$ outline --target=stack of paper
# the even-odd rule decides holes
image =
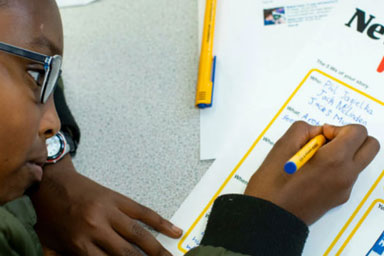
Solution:
[[[73,6],[86,5],[95,1],[97,0],[57,0],[57,3],[59,7],[66,7]]]
[[[214,51],[217,56],[217,63],[215,89],[212,108],[201,110],[200,115],[201,143],[201,160],[216,158],[225,145],[232,140],[237,130],[232,128],[240,112],[247,111],[248,100],[257,101],[265,99],[265,95],[260,93],[264,85],[261,83],[266,75],[287,69],[326,19],[338,0],[311,0],[307,1],[289,0],[264,0],[260,1],[248,0],[223,0],[218,2]],[[276,108],[281,99],[272,100],[266,108],[272,109]],[[199,7],[200,16],[204,14],[204,1],[200,0]],[[270,116],[267,115],[265,119],[258,123],[263,124]],[[202,17],[198,28],[202,28]],[[252,99],[247,99],[247,95],[252,95]],[[277,91],[278,96],[285,96]],[[271,115],[272,111],[263,112]],[[276,85],[277,89],[282,85]]]
[[[203,235],[207,218],[213,202],[218,195],[229,193],[242,193],[250,177],[259,166],[276,141],[295,120],[303,120],[315,125],[326,123],[341,125],[356,123],[366,126],[370,134],[374,136],[384,145],[384,133],[382,127],[384,120],[384,29],[384,2],[377,0],[340,0],[335,9],[328,18],[318,25],[314,22],[305,23],[309,16],[299,10],[304,7],[306,12],[319,13],[320,18],[336,1],[321,1],[305,8],[306,4],[294,7],[277,6],[268,9],[263,19],[265,26],[264,31],[259,32],[249,24],[259,23],[257,14],[253,19],[244,17],[255,11],[260,11],[252,0],[223,0],[220,11],[236,16],[234,6],[230,2],[243,3],[244,10],[242,19],[245,23],[237,29],[249,35],[236,34],[238,56],[239,60],[247,57],[240,53],[242,49],[248,49],[247,55],[252,56],[244,66],[246,73],[238,69],[226,78],[236,82],[234,86],[248,92],[242,96],[242,105],[236,113],[235,129],[238,133],[233,133],[214,163],[171,220],[186,231],[180,240],[173,240],[160,235],[160,241],[175,255],[182,255],[191,248],[197,246]],[[310,228],[310,234],[303,255],[382,255],[382,246],[378,243],[382,241],[384,228],[384,160],[381,150],[377,158],[363,171],[353,189],[350,200],[345,204],[329,212]],[[278,44],[283,45],[289,38],[284,32],[283,26],[290,30],[289,24],[296,24],[300,27],[308,25],[305,36],[291,30],[291,37],[299,37],[308,43],[298,56],[294,56],[287,52],[278,56],[271,53],[271,49],[279,51]],[[247,79],[236,75],[248,76],[253,82],[246,87]],[[264,56],[264,48],[268,54],[273,61]],[[291,57],[291,61],[283,60],[287,54]],[[305,46],[298,43],[297,51]],[[233,106],[240,102],[227,101]],[[253,56],[261,56],[263,63]],[[275,10],[272,19],[269,10]],[[293,18],[292,13],[303,18]],[[267,41],[273,37],[275,42]],[[264,3],[275,1],[260,1]]]

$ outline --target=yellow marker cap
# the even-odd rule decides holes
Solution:
[[[200,58],[198,79],[197,83],[196,94],[196,98],[195,105],[199,108],[206,108],[212,106],[212,99],[214,87],[214,81],[216,62],[216,57],[213,56],[213,48],[214,38],[215,24],[216,12],[217,0],[206,0],[206,6],[204,24]]]

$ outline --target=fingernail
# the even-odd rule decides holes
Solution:
[[[173,224],[171,228],[175,233],[180,234],[183,232],[182,229],[181,229],[174,225]]]

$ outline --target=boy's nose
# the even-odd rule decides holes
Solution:
[[[57,133],[58,133],[61,127],[61,125],[60,120],[56,111],[55,104],[54,105],[53,94],[48,101],[44,104],[43,110],[44,112],[40,123],[39,136],[43,138],[47,139],[53,136]]]

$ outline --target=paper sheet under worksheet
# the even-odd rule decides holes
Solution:
[[[246,111],[243,106],[247,104],[244,100],[243,95],[253,94],[255,102],[264,96],[261,92],[263,86],[260,82],[263,76],[271,70],[283,70],[290,66],[310,38],[316,34],[319,27],[339,0],[310,0],[306,1],[290,0],[221,0],[217,5],[216,32],[214,46],[214,51],[217,56],[217,64],[213,104],[212,108],[200,110],[200,156],[201,160],[215,158],[225,145],[227,140],[233,139],[235,131],[231,129],[233,123],[236,118],[238,111]],[[201,0],[199,4],[200,15],[204,14],[204,7]],[[202,28],[201,17],[199,28]],[[278,89],[281,85],[273,85]]]
[[[57,0],[57,3],[59,7],[64,7],[75,6],[86,5],[91,3],[97,0]]]
[[[175,255],[182,255],[190,249],[198,245],[202,238],[211,207],[216,197],[222,194],[243,192],[251,175],[260,165],[268,152],[294,121],[303,120],[314,125],[328,123],[336,125],[345,125],[351,123],[366,125],[370,134],[374,136],[384,145],[384,16],[384,2],[379,0],[349,0],[342,2],[320,33],[294,63],[284,71],[279,70],[269,73],[270,79],[262,80],[264,87],[263,93],[264,99],[260,102],[250,102],[246,112],[242,113],[244,119],[238,121],[246,130],[240,130],[238,136],[234,138],[235,143],[229,144],[181,206],[172,219],[175,224],[183,228],[185,232],[181,239],[175,240],[159,235],[159,240]],[[303,255],[308,256],[326,255],[371,256],[384,255],[384,166],[383,149],[376,158],[360,175],[353,189],[350,200],[345,204],[332,210],[310,227],[310,232]],[[260,103],[263,109],[272,99],[280,105],[267,123],[265,121],[263,131],[257,134],[251,127],[255,125],[266,110],[260,110]],[[285,84],[278,93],[271,83],[277,83]]]

